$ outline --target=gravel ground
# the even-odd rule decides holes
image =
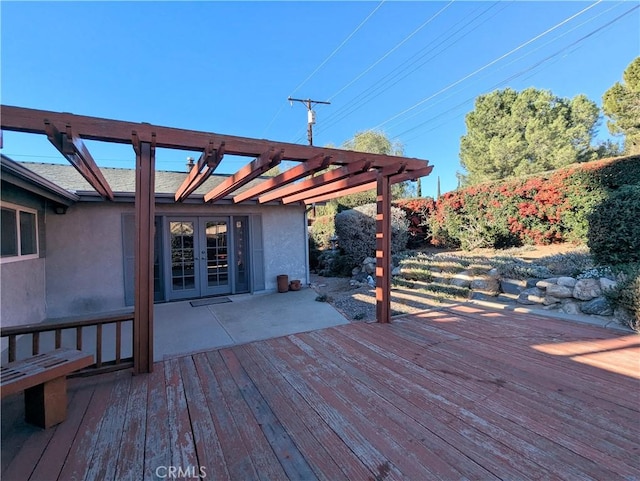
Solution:
[[[354,288],[349,285],[350,278],[332,277],[323,277],[316,274],[311,274],[311,287],[320,295],[326,295],[329,303],[351,321],[371,322],[376,320],[375,288],[365,287]],[[442,304],[422,293],[413,292],[409,290],[392,288],[391,305],[392,316],[419,312],[437,306],[443,307]]]

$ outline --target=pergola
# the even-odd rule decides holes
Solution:
[[[136,155],[136,181],[135,204],[136,231],[135,242],[134,363],[135,373],[151,372],[153,364],[153,237],[155,206],[155,149],[160,148],[203,152],[175,194],[175,202],[183,202],[215,171],[225,154],[254,159],[204,195],[203,203],[214,203],[222,199],[230,199],[235,203],[251,203],[312,204],[353,193],[377,189],[376,250],[376,314],[378,323],[390,323],[391,185],[429,175],[433,167],[425,160],[302,145],[173,128],[142,123],[115,120],[2,105],[0,123],[2,130],[44,135],[106,201],[114,201],[113,192],[83,141],[88,140],[132,145]],[[263,180],[253,187],[238,194],[238,189],[284,161],[293,161],[299,164],[274,177]]]

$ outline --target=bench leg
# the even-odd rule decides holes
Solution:
[[[66,418],[67,402],[66,376],[58,378],[25,390],[25,421],[45,429],[60,423]]]

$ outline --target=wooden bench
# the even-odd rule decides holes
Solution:
[[[1,396],[3,397],[25,391],[25,420],[30,423],[43,428],[48,428],[61,422],[66,418],[67,402],[66,376],[74,371],[90,366],[94,363],[93,356],[75,349],[60,348],[50,352],[37,355],[21,360],[9,363],[1,368]]]

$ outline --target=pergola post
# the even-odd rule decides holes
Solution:
[[[376,227],[376,314],[377,322],[382,323],[390,323],[390,278],[391,242],[391,184],[389,175],[386,175],[379,171],[377,177],[377,196],[376,200],[377,204]]]
[[[153,290],[155,208],[155,137],[152,142],[139,141],[134,132],[133,143],[136,154],[136,179],[135,212],[136,231],[135,236],[135,287],[133,341],[134,374],[151,373],[153,369]]]

